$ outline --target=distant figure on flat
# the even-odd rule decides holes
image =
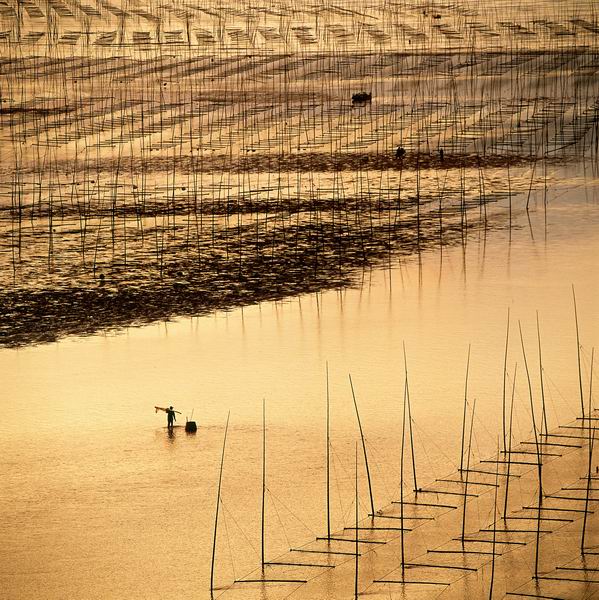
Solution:
[[[175,412],[172,405],[171,405],[167,411],[167,426],[170,430],[174,427],[174,423],[176,420]]]
[[[401,159],[402,158],[405,156],[406,152],[404,148],[400,146],[398,146],[396,152],[396,157]]]
[[[159,410],[167,413],[167,426],[168,430],[173,429],[176,418],[176,413],[181,414],[179,411],[174,410],[173,406],[166,408],[155,406],[155,411],[158,412]]]
[[[370,103],[372,99],[372,94],[370,93],[364,92],[360,92],[358,93],[354,93],[352,96],[352,103],[355,104],[361,104]]]

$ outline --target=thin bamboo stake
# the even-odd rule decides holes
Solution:
[[[328,360],[326,363],[326,498],[327,520],[327,537],[331,538],[330,508],[330,406],[329,383]]]
[[[401,444],[400,467],[400,519],[401,555],[401,567],[402,579],[405,579],[405,556],[404,533],[404,457],[405,435],[406,406],[407,386],[407,377],[406,377],[404,389],[404,396],[402,408],[402,435]]]
[[[461,449],[460,466],[459,471],[462,472],[463,470],[463,465],[465,437],[466,421],[467,397],[467,393],[468,379],[469,369],[470,355],[471,345],[469,344],[468,350],[466,371],[465,384],[464,398],[463,419],[462,428]]]
[[[578,367],[579,383],[580,399],[581,405],[581,416],[584,417],[584,401],[583,396],[582,373],[581,367],[580,344],[579,331],[577,311],[577,306],[574,285],[572,285],[572,289],[574,308],[576,330],[577,352]]]
[[[531,413],[533,429],[537,454],[537,461],[539,488],[537,514],[537,528],[535,550],[535,569],[534,578],[538,579],[539,550],[540,534],[540,516],[541,512],[543,495],[542,480],[542,468],[541,453],[536,425],[531,382],[527,362],[521,326],[519,321],[519,330],[523,355],[529,391]]]
[[[265,560],[265,503],[266,481],[266,439],[265,416],[265,399],[263,399],[262,423],[263,427],[262,452],[262,493],[261,516],[261,562],[262,570],[264,570]]]
[[[359,511],[358,481],[358,445],[356,441],[355,448],[355,524],[356,528],[355,547],[355,566],[354,589],[354,596],[355,600],[358,600],[358,590],[359,568],[359,542],[358,533]]]
[[[410,441],[413,480],[414,484],[414,491],[417,495],[420,490],[417,483],[416,469],[415,452],[413,434],[413,428],[411,412],[411,404],[410,400],[408,376],[407,357],[404,341],[403,345],[404,355],[405,383],[405,392],[407,401],[408,417]]]
[[[464,546],[465,536],[466,515],[468,491],[469,469],[470,464],[471,448],[473,430],[474,414],[475,416],[476,397],[473,402],[470,427],[468,447],[467,450],[467,463],[466,476],[464,484],[463,502],[462,525],[462,537],[461,535],[462,546]]]
[[[542,485],[542,466],[540,452],[537,457],[538,463],[539,490],[537,512],[537,523],[535,541],[535,564],[534,579],[538,581],[539,554],[540,550],[541,517],[542,503],[543,498]],[[537,443],[537,450],[539,453],[539,446]]]
[[[214,586],[214,571],[216,550],[218,522],[220,502],[221,487],[223,468],[227,435],[230,415],[230,410],[228,414],[224,433],[222,450],[218,484],[217,493],[217,499],[215,515],[215,520],[213,538],[213,542],[211,562],[210,583],[210,595],[211,599],[215,597],[213,596]]]
[[[543,434],[543,428],[546,435],[548,432],[548,427],[546,411],[546,406],[544,392],[544,386],[543,371],[542,360],[541,341],[539,321],[538,310],[536,314],[537,331],[538,343],[539,365],[540,387],[541,392],[542,408],[542,413],[541,434]]]
[[[371,514],[374,515],[375,513],[372,488],[367,454],[363,432],[360,418],[355,394],[352,379],[350,373],[349,377],[350,385],[354,404],[360,432],[367,475],[369,493],[371,508]]]
[[[592,404],[592,383],[594,356],[594,346],[591,352],[590,374],[589,395],[589,419],[588,446],[589,450],[588,455],[588,461],[587,480],[585,501],[584,514],[581,539],[581,554],[585,555],[585,541],[587,521],[589,500],[591,485],[591,474],[593,453],[595,437],[595,428],[591,426]]]
[[[507,516],[510,478],[511,464],[512,434],[513,416],[515,386],[517,371],[517,362],[514,368],[514,374],[512,386],[512,390],[510,408],[508,447],[508,456],[504,502],[504,508],[503,512],[504,520],[506,520]]]
[[[506,385],[507,370],[508,348],[509,339],[510,319],[510,309],[508,306],[507,313],[507,325],[506,330],[505,351],[504,356],[503,379],[502,404],[502,424],[503,446],[504,453],[506,450]]]
[[[491,576],[489,594],[489,600],[492,600],[493,596],[494,577],[495,571],[496,542],[497,528],[493,527],[492,555]],[[495,484],[496,484],[494,496],[494,506],[493,519],[495,523],[497,519],[498,486],[499,474],[499,463],[497,463],[496,475]],[[497,448],[497,453],[499,456],[499,441],[498,439]]]

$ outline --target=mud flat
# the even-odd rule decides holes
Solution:
[[[486,206],[512,198],[488,185],[483,196],[461,193],[459,188],[442,198],[424,184],[427,177],[436,182],[435,171],[417,173],[423,182],[419,198],[394,192],[344,197],[341,185],[339,194],[319,195],[299,190],[296,197],[254,199],[240,188],[235,196],[230,190],[219,202],[194,198],[179,189],[170,199],[137,198],[135,190],[121,192],[111,206],[77,200],[51,208],[63,213],[54,217],[34,202],[23,205],[15,228],[16,207],[4,211],[4,245],[13,251],[4,253],[1,344],[11,346],[51,341],[68,334],[89,334],[101,329],[135,325],[182,315],[201,314],[351,284],[365,269],[393,263],[399,257],[462,242],[476,230],[507,226],[505,214],[493,219]],[[514,178],[514,191],[526,185],[523,179]],[[416,177],[393,172],[394,179]],[[376,172],[375,179],[380,180],[384,173]],[[76,183],[73,194],[80,194]]]
[[[288,3],[240,7],[227,3],[205,10],[183,4],[170,5],[57,2],[46,6],[7,0],[0,11],[0,244],[1,324],[0,345],[15,346],[183,315],[196,314],[350,284],[362,270],[435,247],[463,242],[474,229],[511,225],[512,210],[527,208],[533,191],[551,186],[552,167],[566,161],[596,161],[599,144],[599,30],[593,3],[581,1],[564,6],[505,3],[483,8],[469,2],[426,8],[376,2],[365,11],[355,3],[313,11]]]

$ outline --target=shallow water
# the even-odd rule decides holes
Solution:
[[[599,341],[598,275],[595,263],[599,250],[599,181],[587,172],[561,170],[548,192],[546,211],[541,190],[532,198],[530,215],[516,214],[514,228],[484,233],[462,245],[394,263],[390,269],[364,273],[362,286],[217,314],[31,348],[0,351],[0,368],[4,385],[0,469],[4,479],[0,496],[0,583],[6,598],[179,598],[191,595],[207,599],[217,478],[224,424],[229,409],[231,420],[225,463],[216,575],[217,585],[225,585],[256,567],[260,559],[261,423],[263,397],[267,407],[267,504],[266,555],[270,559],[324,532],[326,362],[330,373],[332,470],[332,517],[334,530],[352,521],[353,452],[358,434],[347,374],[351,373],[368,446],[376,506],[384,506],[398,496],[399,426],[404,377],[402,343],[406,345],[419,482],[424,483],[454,470],[458,462],[467,351],[472,344],[468,398],[476,401],[474,454],[481,458],[493,453],[501,427],[502,375],[507,309],[511,318],[508,370],[517,362],[515,438],[532,436],[517,321],[521,322],[536,402],[539,388],[535,311],[540,321],[549,427],[573,417],[580,406],[572,290],[575,285],[581,336],[584,392],[587,397],[590,351]],[[153,407],[171,404],[181,411],[180,422],[193,412],[200,428],[195,437],[178,428],[169,437],[163,413],[155,414]],[[368,510],[368,491],[361,487],[361,514]]]

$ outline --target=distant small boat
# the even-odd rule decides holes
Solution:
[[[362,91],[364,92],[354,93],[352,96],[352,103],[355,104],[359,104],[370,103],[372,99],[372,95],[373,94]]]

